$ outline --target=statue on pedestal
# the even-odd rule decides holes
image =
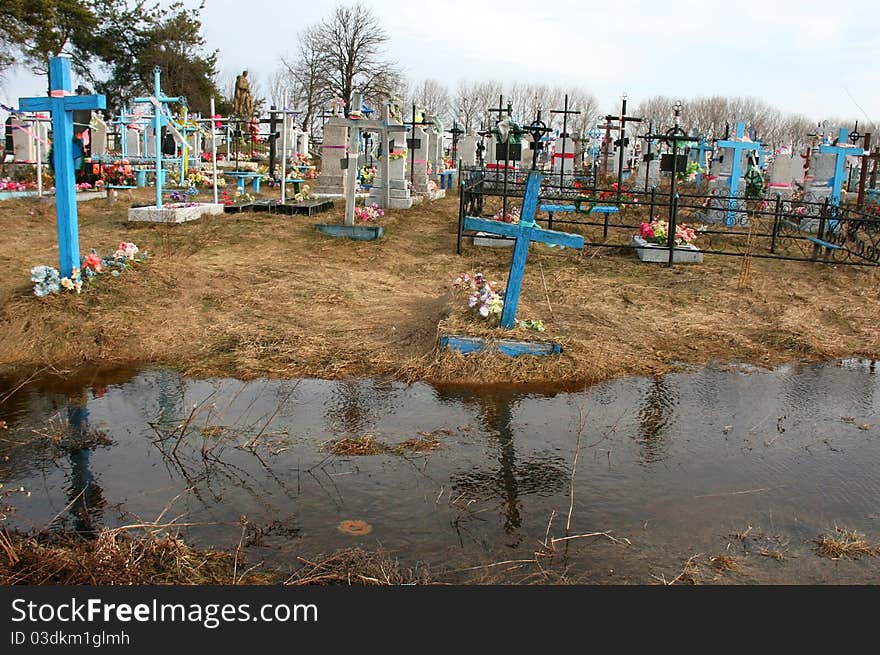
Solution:
[[[254,107],[248,77],[248,71],[244,70],[236,79],[233,101],[233,114],[243,119],[250,120],[253,115]]]

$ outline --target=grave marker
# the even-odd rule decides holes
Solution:
[[[50,96],[45,98],[20,98],[20,108],[24,111],[51,111],[53,134],[53,162],[55,174],[56,202],[60,271],[62,276],[71,277],[74,268],[79,268],[80,262],[75,176],[73,165],[73,112],[80,110],[106,109],[106,98],[102,95],[73,95],[71,87],[70,60],[65,57],[52,57],[49,62]]]

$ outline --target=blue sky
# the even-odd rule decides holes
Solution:
[[[535,82],[586,87],[600,99],[602,111],[615,109],[621,93],[627,92],[633,104],[650,95],[661,94],[684,98],[712,94],[756,96],[784,110],[803,113],[815,120],[830,116],[865,117],[858,105],[874,120],[880,119],[880,27],[875,0],[838,0],[833,3],[790,0],[740,0],[736,3],[666,0],[662,2],[630,1],[607,2],[560,0],[546,2],[449,0],[439,3],[407,2],[400,0],[371,0],[369,4],[391,36],[389,55],[400,62],[408,76],[416,81],[432,77],[453,87],[460,79]],[[220,50],[220,68],[226,77],[246,68],[265,82],[277,67],[279,55],[294,52],[298,30],[330,13],[337,2],[282,3],[275,0],[207,0],[203,14],[204,30],[209,46]],[[18,72],[0,88],[0,102],[16,102],[19,95],[42,94],[43,82]]]

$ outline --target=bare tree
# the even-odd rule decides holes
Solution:
[[[298,37],[298,48],[294,58],[282,57],[281,62],[293,89],[293,100],[302,111],[301,129],[315,134],[317,118],[324,103],[332,99],[332,94],[328,89],[326,83],[323,53],[321,45],[321,34],[318,26],[311,26],[302,31]]]
[[[317,47],[323,61],[324,86],[335,96],[343,101],[347,109],[354,89],[359,88],[364,91],[365,97],[375,99],[390,94],[397,85],[397,79],[400,75],[395,63],[382,58],[382,50],[389,38],[376,17],[368,7],[358,3],[347,6],[338,6],[331,16],[322,21],[316,28]]]
[[[410,105],[414,104],[423,108],[431,115],[436,117],[444,122],[448,119],[452,109],[452,105],[448,88],[440,82],[432,79],[428,79],[414,87],[410,95]]]

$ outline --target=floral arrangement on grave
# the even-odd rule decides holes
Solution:
[[[503,208],[498,210],[492,217],[492,220],[496,220],[508,223],[517,224],[520,222],[520,212],[519,208],[514,206],[515,207],[510,208],[507,214],[503,214]]]
[[[211,188],[213,187],[213,178],[200,171],[191,171],[180,186],[190,188],[194,187]],[[222,176],[218,175],[217,182],[217,186],[221,187],[226,185],[226,181]]]
[[[372,185],[376,175],[378,171],[376,167],[367,167],[365,166],[361,168],[360,174],[361,184],[366,185]]]
[[[644,222],[640,224],[640,236],[649,243],[653,243],[664,246],[668,246],[668,231],[669,227],[668,222],[660,220],[656,216],[650,223]],[[702,231],[703,227],[694,229],[686,224],[682,223],[676,225],[674,241],[674,246],[688,245],[692,245],[697,238],[698,232]]]
[[[309,185],[302,185],[300,192],[295,194],[293,199],[297,202],[304,202],[304,201],[317,199],[317,196],[311,193],[311,189]]]
[[[222,198],[224,206],[239,206],[251,204],[255,201],[255,197],[251,194],[247,193],[242,193],[237,188],[234,192],[234,196],[230,196],[229,191],[225,190],[222,193]]]
[[[765,182],[763,176],[757,166],[750,165],[744,177],[746,197],[751,198],[756,198],[762,196],[765,186]]]
[[[169,193],[169,198],[172,203],[169,207],[176,208],[197,206],[200,204],[193,199],[198,195],[198,191],[193,185],[184,191],[173,191]]]
[[[105,183],[104,180],[99,178],[93,182],[95,183],[84,182],[76,184],[76,190],[80,192],[91,191],[99,191],[103,188]]]
[[[389,157],[390,160],[398,160],[404,158],[408,155],[408,148],[404,148],[399,150],[394,150],[390,152]]]
[[[355,219],[366,223],[366,222],[377,219],[385,215],[384,210],[375,203],[370,204],[372,205],[361,207],[355,207],[354,211]]]
[[[136,186],[136,178],[133,168],[128,160],[121,160],[108,164],[103,165],[102,174],[104,179],[109,185],[120,186]]]
[[[0,178],[0,192],[9,191],[16,192],[36,189],[36,182],[14,181],[8,178]]]
[[[74,268],[71,277],[62,277],[56,268],[45,265],[36,266],[31,269],[31,280],[34,284],[33,291],[37,297],[44,297],[64,291],[80,294],[84,285],[91,286],[98,277],[108,273],[113,277],[117,277],[123,272],[146,260],[148,255],[147,251],[141,251],[134,242],[121,242],[115,252],[111,256],[101,257],[94,249],[82,259],[80,268]]]
[[[299,153],[295,153],[292,158],[293,165],[298,166],[307,166],[311,165],[310,163],[311,157],[309,154]]]
[[[707,172],[695,161],[689,162],[685,171],[679,172],[677,174],[678,181],[683,182],[695,182],[698,174]]]
[[[458,294],[463,294],[466,298],[466,302],[469,312],[476,316],[486,320],[496,325],[500,320],[504,304],[504,290],[496,290],[497,283],[487,281],[483,274],[479,272],[473,275],[466,273],[459,274],[452,284],[453,290]]]

